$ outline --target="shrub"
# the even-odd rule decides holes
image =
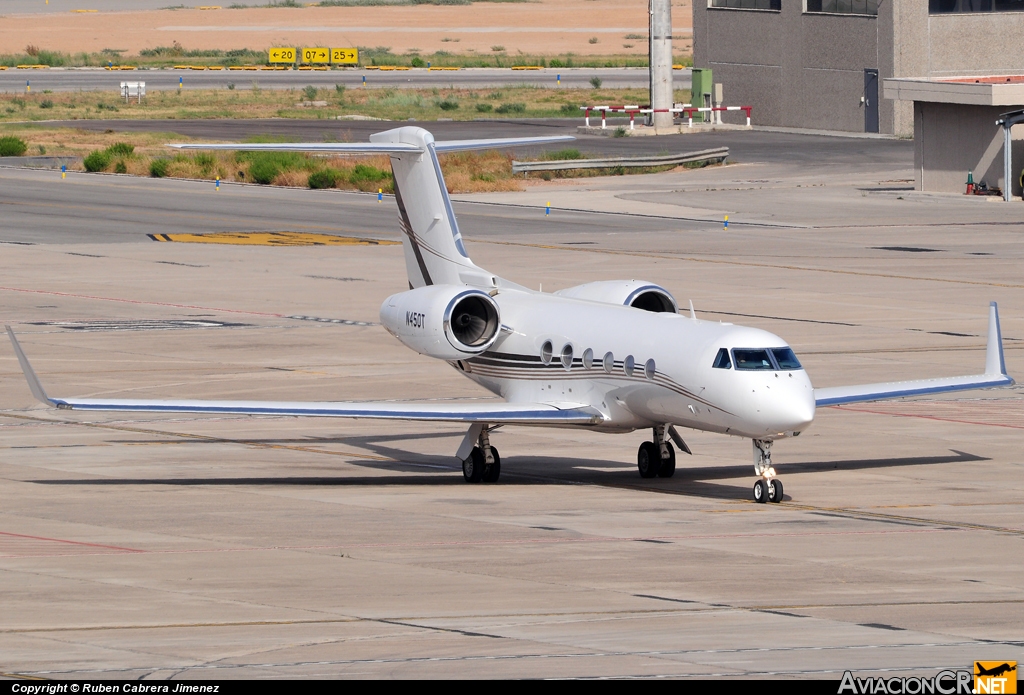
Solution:
[[[622,126],[618,126],[615,130],[612,137],[618,138],[625,137],[627,133],[625,128]]]
[[[346,85],[340,84],[336,84],[335,86],[336,92],[340,95],[344,95],[346,89]]]
[[[0,156],[21,156],[27,151],[27,144],[19,138],[12,136],[0,137]]]
[[[162,178],[168,175],[170,160],[163,158],[153,159],[149,167],[150,176],[157,178]]]
[[[350,175],[349,179],[351,183],[356,184],[363,182],[375,183],[388,178],[392,175],[388,172],[366,164],[357,164]]]
[[[235,83],[232,82],[227,84],[227,89],[230,90],[234,90],[236,86]]]
[[[318,88],[312,85],[307,85],[303,90],[303,94],[307,101],[312,101],[316,99],[318,92]]]
[[[457,100],[449,97],[439,102],[438,103],[439,108],[445,111],[456,110],[459,108],[459,104]]]
[[[418,56],[414,56],[410,62],[411,66],[415,68],[420,68],[425,67],[426,63],[422,58]]]
[[[523,103],[503,103],[495,109],[496,112],[501,114],[516,113],[522,113],[526,111],[526,105]]]
[[[266,158],[262,158],[254,161],[250,164],[249,172],[255,182],[264,185],[269,185],[280,172],[281,168],[274,159]]]
[[[484,113],[491,112],[493,109],[493,105],[486,103],[477,103],[475,107],[477,112]]]
[[[590,83],[594,89],[599,89],[602,85],[603,81],[599,77],[595,76],[590,79]]]
[[[341,177],[339,172],[330,168],[316,171],[310,174],[308,178],[308,187],[312,189],[325,189],[334,188]]]
[[[54,106],[54,102],[49,99],[45,99],[40,102],[39,107],[42,109],[52,109]]]
[[[85,157],[83,161],[83,165],[87,172],[100,172],[106,170],[110,164],[111,160],[110,154],[104,150],[95,150]]]
[[[213,154],[206,152],[198,153],[194,156],[193,160],[196,165],[199,166],[204,173],[208,173],[218,163],[216,158]]]
[[[124,142],[120,142],[110,145],[105,151],[112,157],[124,157],[131,156],[134,152],[134,145]]]
[[[588,41],[589,44],[597,44],[599,41],[598,37],[591,37]]]
[[[124,160],[122,159],[117,161],[115,165],[115,173],[122,174],[128,174],[127,166]]]
[[[560,108],[561,112],[566,113],[578,114],[580,108],[575,104],[562,104]]]

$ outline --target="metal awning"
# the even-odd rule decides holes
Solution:
[[[1004,176],[1003,197],[1005,201],[1011,201],[1013,176],[1012,165],[1012,151],[1011,132],[1012,126],[1024,121],[1024,109],[1001,114],[995,124],[1003,126],[1004,132]]]

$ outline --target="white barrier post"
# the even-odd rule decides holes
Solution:
[[[602,129],[606,129],[606,110],[602,110]]]

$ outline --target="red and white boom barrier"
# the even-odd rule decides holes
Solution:
[[[693,127],[693,113],[733,111],[744,111],[746,115],[746,126],[750,128],[752,106],[700,107],[682,107],[666,109],[655,109],[645,108],[635,105],[609,106],[583,106],[579,108],[585,112],[585,126],[590,127],[590,116],[592,111],[599,111],[601,115],[601,129],[607,128],[607,113],[625,113],[629,115],[630,121],[630,130],[634,129],[635,114],[669,113],[675,114],[683,114],[688,120],[688,126]]]

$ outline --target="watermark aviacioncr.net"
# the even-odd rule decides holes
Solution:
[[[859,678],[850,671],[844,672],[837,694],[859,695],[1017,695],[1017,662],[976,661],[973,672],[966,670],[943,670],[930,677],[873,677]]]

